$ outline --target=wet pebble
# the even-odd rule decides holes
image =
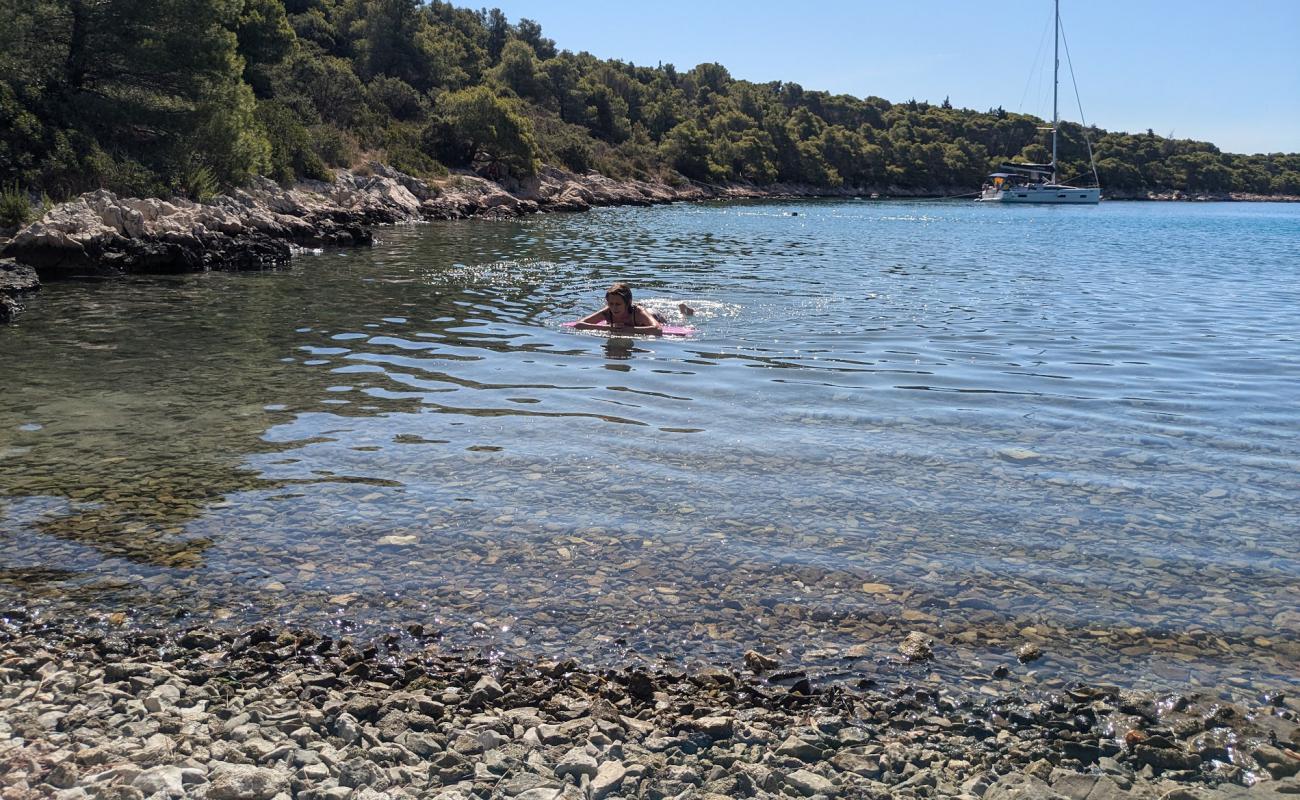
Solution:
[[[714,666],[682,671],[594,670],[572,662],[508,661],[473,653],[382,651],[378,643],[346,642],[267,627],[228,633],[198,629],[179,633],[126,631],[109,639],[66,626],[0,620],[0,735],[5,743],[7,791],[139,798],[202,795],[215,800],[264,800],[293,795],[312,798],[447,797],[583,798],[699,796],[746,797],[1159,797],[1172,780],[1198,797],[1245,786],[1292,788],[1297,761],[1284,743],[1300,742],[1300,731],[1284,702],[1241,708],[1196,692],[1172,697],[1086,685],[1040,691],[1008,690],[977,697],[956,694],[940,680],[858,689],[793,672],[768,675]]]

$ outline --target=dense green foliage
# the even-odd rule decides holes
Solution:
[[[776,183],[940,193],[973,190],[990,168],[1007,159],[1047,160],[1047,135],[1037,117],[1004,112],[829,94],[782,82],[758,84],[736,80],[719,64],[702,64],[682,73],[670,65],[646,68],[558,49],[533,20],[510,24],[499,10],[472,11],[431,0],[0,0],[0,182],[43,190],[61,198],[100,186],[131,194],[179,193],[200,198],[259,174],[283,181],[301,178],[329,179],[330,169],[372,157],[419,176],[445,175],[448,168],[472,168],[497,179],[528,177],[544,162],[623,177]],[[1300,194],[1300,154],[1231,155],[1203,142],[1093,130],[1088,130],[1105,190]],[[1089,173],[1084,130],[1067,122],[1061,130],[1062,177]]]
[[[33,213],[32,205],[25,191],[21,190],[14,184],[9,186],[0,187],[0,228],[14,228],[24,225],[31,220]]]

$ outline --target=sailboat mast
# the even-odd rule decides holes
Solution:
[[[1059,125],[1058,102],[1059,72],[1059,45],[1060,37],[1059,6],[1060,0],[1055,0],[1054,37],[1054,78],[1053,101],[1052,152],[1052,183],[1057,185],[1057,130]]]

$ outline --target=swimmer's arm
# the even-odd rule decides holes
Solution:
[[[598,329],[605,327],[598,324],[600,322],[605,320],[608,307],[608,305],[600,310],[578,321],[574,326],[575,329],[584,330],[589,330]]]
[[[613,329],[625,333],[629,333],[653,335],[663,335],[662,326],[657,324],[652,326],[617,326]]]

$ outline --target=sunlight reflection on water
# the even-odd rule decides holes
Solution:
[[[1110,680],[1215,680],[1237,671],[1264,685],[1294,671],[1296,648],[1275,638],[1295,624],[1300,495],[1293,401],[1300,351],[1295,334],[1297,210],[1284,207],[1105,204],[1095,209],[997,209],[971,205],[841,202],[688,205],[385,229],[375,249],[298,260],[288,272],[127,280],[106,286],[52,285],[0,340],[0,356],[25,376],[0,413],[4,526],[3,585],[30,590],[32,563],[55,560],[69,570],[42,585],[86,605],[191,608],[193,617],[244,620],[266,616],[375,634],[436,613],[453,641],[474,641],[474,621],[511,629],[494,647],[521,653],[582,653],[597,659],[672,657],[729,660],[752,645],[822,652],[870,641],[884,659],[901,633],[918,627],[948,638],[969,664],[1004,659],[1028,629],[1051,644],[1043,670]],[[607,337],[562,330],[561,323],[596,309],[610,281],[630,281],[644,305],[674,317],[679,301],[695,307],[690,338]],[[111,362],[86,347],[114,346]]]

